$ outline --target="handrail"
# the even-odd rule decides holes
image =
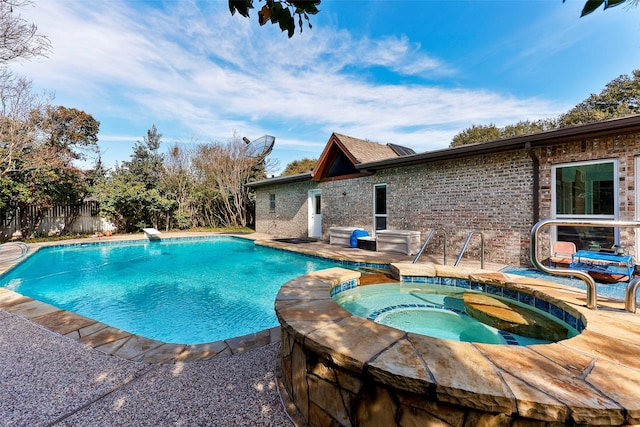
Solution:
[[[443,265],[446,265],[446,253],[447,235],[445,230],[439,229],[431,229],[427,237],[416,255],[413,260],[413,264],[417,263],[420,256],[421,256],[430,240],[436,232],[441,231],[443,234],[444,239],[443,242]]]
[[[453,266],[457,266],[461,260],[463,255],[467,248],[473,235],[479,234],[481,238],[481,252],[480,256],[481,260],[481,268],[484,269],[484,236],[482,232],[475,231],[471,231],[468,235],[458,256]]]
[[[584,271],[573,269],[564,269],[548,267],[543,265],[538,258],[538,239],[539,233],[542,228],[547,226],[568,225],[580,227],[625,227],[640,228],[640,221],[600,220],[578,219],[544,219],[535,224],[531,229],[530,256],[532,264],[539,270],[548,274],[564,276],[575,276],[585,281],[587,288],[587,308],[592,309],[597,309],[597,291],[594,279]],[[635,311],[635,296],[638,286],[630,276],[630,280],[625,297],[625,304],[628,312],[632,305]],[[629,298],[634,298],[632,303]]]
[[[625,308],[627,312],[636,313],[636,304],[637,294],[638,288],[640,284],[640,276],[639,276],[629,280],[625,293]]]

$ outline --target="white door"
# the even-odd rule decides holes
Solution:
[[[321,190],[310,190],[308,200],[308,238],[322,238],[322,225],[321,202]]]

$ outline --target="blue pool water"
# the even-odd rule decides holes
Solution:
[[[574,287],[579,289],[586,290],[586,284],[582,279],[564,276],[552,275],[542,272],[537,269],[513,266],[509,266],[502,269],[503,272],[513,274],[540,279]],[[601,283],[596,281],[597,296],[602,297],[606,297],[624,302],[626,287],[629,282],[623,282],[611,284],[609,283]],[[640,305],[640,295],[639,293],[637,301]]]
[[[287,281],[312,271],[337,266],[332,262],[254,245],[251,241],[230,237],[216,237],[208,239],[178,239],[111,244],[93,244],[43,248],[8,273],[0,277],[0,285],[30,297],[91,318],[132,333],[166,342],[188,344],[205,343],[252,333],[279,325],[274,310],[274,301],[280,287]]]
[[[469,342],[477,342],[490,344],[528,345],[549,343],[550,341],[531,338],[500,330],[480,322],[467,314],[462,295],[470,290],[441,285],[402,283],[391,283],[360,286],[338,293],[334,297],[337,303],[353,314],[383,324],[407,331],[438,338]],[[562,322],[572,337],[579,331]]]

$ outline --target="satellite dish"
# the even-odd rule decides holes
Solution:
[[[265,158],[272,150],[275,143],[275,136],[265,135],[255,140],[250,142],[249,142],[248,138],[244,137],[243,140],[247,145],[246,150],[246,157],[259,161]]]

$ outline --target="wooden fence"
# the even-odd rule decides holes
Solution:
[[[109,231],[113,232],[116,231],[116,227],[105,219],[99,216],[99,202],[92,200],[84,202],[82,206],[78,207],[70,206],[57,206],[50,209],[45,216],[39,225],[36,234],[41,236],[56,235],[64,231],[71,234],[91,234]],[[20,237],[20,229],[19,220],[21,212],[17,206],[16,208],[8,210],[0,211],[0,226],[1,240],[6,240],[12,237]],[[29,215],[36,215],[36,208],[30,208],[34,211],[26,213]]]

